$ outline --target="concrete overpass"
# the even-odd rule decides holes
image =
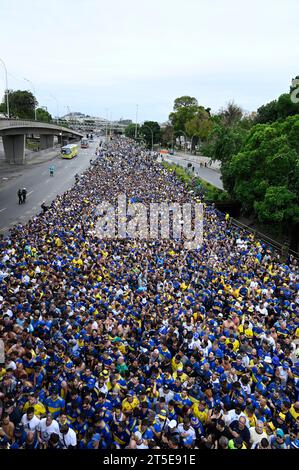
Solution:
[[[78,140],[82,138],[83,134],[72,129],[62,127],[54,124],[50,124],[42,122],[23,120],[4,119],[0,121],[0,134],[2,137],[5,156],[5,160],[9,163],[14,164],[23,164],[25,161],[25,141],[26,135],[36,134],[40,135],[40,149],[42,150],[54,146],[54,136],[58,136],[58,137],[62,143],[63,139],[72,140]]]

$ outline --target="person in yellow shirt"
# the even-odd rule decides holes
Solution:
[[[238,351],[238,350],[240,346],[240,344],[238,340],[232,337],[228,338],[227,337],[226,344],[230,344],[229,343],[233,345],[233,350],[234,352]]]
[[[28,400],[25,404],[23,408],[23,412],[27,412],[26,411],[29,407],[33,407],[34,409],[34,414],[39,418],[41,418],[45,416],[46,414],[46,409],[44,405],[40,402],[39,402],[34,394],[30,394],[32,395],[29,395]]]
[[[254,408],[250,406],[249,406],[245,408],[244,413],[247,416],[250,428],[251,427],[255,427],[255,426],[257,422],[257,418],[254,412]]]
[[[57,236],[54,240],[55,241],[55,245],[58,247],[61,247],[62,245],[61,239]]]
[[[208,417],[208,410],[205,401],[201,401],[198,403],[194,403],[191,409],[192,411],[192,415],[198,418],[204,426],[206,424]]]
[[[188,380],[188,375],[185,373],[184,373],[182,368],[180,368],[176,370],[172,375],[175,380],[177,379],[181,381],[182,384]]]
[[[139,405],[139,401],[135,395],[133,391],[129,391],[125,399],[123,400],[122,405],[122,411],[126,413],[133,413],[134,409]]]
[[[82,258],[81,260],[78,256],[78,258],[73,259],[73,261],[72,261],[75,266],[82,266],[83,264]]]
[[[289,412],[291,416],[295,423],[296,421],[297,423],[299,416],[299,401],[298,401],[294,403],[290,406]]]
[[[172,358],[171,364],[173,372],[175,372],[179,369],[183,369],[183,363],[181,361],[181,356],[178,354]]]
[[[249,323],[246,319],[244,322],[244,324],[239,325],[238,330],[239,333],[243,333],[249,338],[253,338],[253,330],[249,327]]]

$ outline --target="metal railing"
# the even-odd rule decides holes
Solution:
[[[269,245],[273,248],[281,253],[281,252],[285,247],[287,251],[287,252],[296,258],[299,259],[299,253],[289,248],[288,243],[289,242],[283,243],[279,242],[276,240],[274,240],[268,236],[254,228],[248,226],[233,218],[231,218],[231,224],[247,232],[249,232],[263,241],[268,245]]]

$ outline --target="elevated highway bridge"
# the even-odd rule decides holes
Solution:
[[[5,156],[5,160],[9,163],[14,164],[21,164],[25,163],[25,140],[27,135],[40,135],[40,149],[43,150],[54,146],[54,136],[57,136],[61,143],[65,140],[72,141],[80,140],[84,135],[83,133],[76,130],[60,126],[56,124],[50,124],[36,121],[12,119],[0,119],[0,136],[2,137]]]

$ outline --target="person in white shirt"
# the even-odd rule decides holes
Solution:
[[[75,431],[72,429],[66,424],[60,426],[60,431],[59,435],[60,441],[64,449],[75,447],[76,447],[77,443],[77,439]]]
[[[249,422],[247,416],[242,412],[240,408],[238,408],[230,410],[222,416],[222,418],[225,422],[225,423],[228,427],[233,421],[238,420],[239,420],[240,417],[244,417],[246,420],[246,425],[249,429]]]
[[[250,443],[252,447],[256,447],[256,445],[260,443],[262,439],[266,439],[268,438],[267,434],[264,430],[264,426],[262,421],[257,421],[255,427],[251,427],[249,428],[250,434]]]
[[[185,419],[184,418],[184,422],[178,425],[177,429],[179,434],[182,439],[189,437],[192,437],[193,441],[196,439],[196,434],[194,428],[191,426],[189,418]]]
[[[172,400],[174,396],[174,393],[170,390],[169,389],[168,385],[164,385],[164,386],[159,388],[159,396],[160,398],[163,397],[165,398],[165,403],[168,404],[170,400]]]
[[[268,311],[265,305],[265,303],[261,301],[257,307],[256,306],[256,311],[260,313],[260,315],[262,315],[264,317],[268,316]]]
[[[136,442],[136,449],[149,449],[149,448],[145,443],[145,442],[142,437],[142,434],[138,431],[134,433],[134,437],[133,438]]]
[[[40,419],[34,415],[34,409],[33,407],[29,407],[27,410],[27,412],[22,416],[21,423],[23,424],[25,432],[35,432],[40,422]]]
[[[52,415],[49,413],[46,418],[41,419],[37,427],[38,434],[38,438],[39,442],[44,443],[48,441],[49,440],[52,433],[59,434],[59,425],[57,421],[53,419]]]

